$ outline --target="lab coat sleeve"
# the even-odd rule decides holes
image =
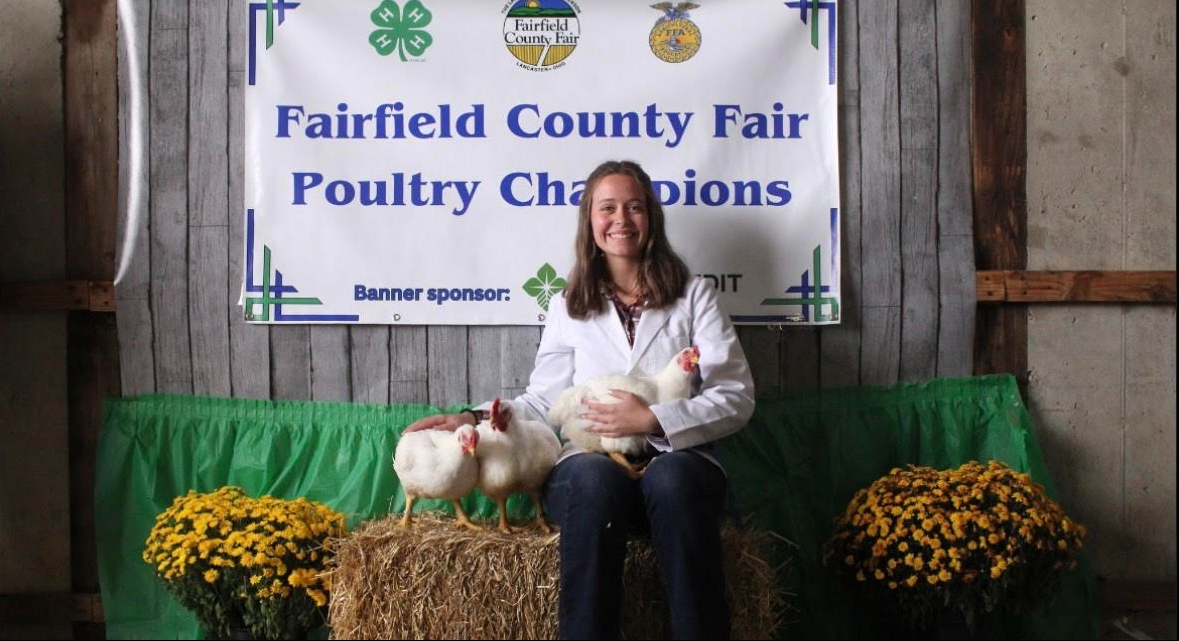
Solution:
[[[572,386],[574,370],[574,351],[564,335],[564,326],[568,321],[563,294],[551,298],[549,312],[526,391],[511,401],[514,415],[522,419],[547,422],[548,411],[562,391]],[[491,402],[484,402],[477,409],[490,410]]]
[[[751,372],[733,326],[720,305],[714,285],[702,279],[696,279],[686,294],[692,315],[692,344],[700,347],[700,392],[693,397],[652,405],[651,409],[658,419],[664,432],[664,437],[651,439],[653,445],[661,450],[681,450],[714,441],[739,431],[748,421],[754,409],[754,390]]]

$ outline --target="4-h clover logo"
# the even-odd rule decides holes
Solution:
[[[387,56],[396,50],[403,62],[407,60],[405,53],[407,51],[413,56],[421,56],[432,43],[432,36],[422,29],[431,22],[432,15],[419,0],[410,0],[405,3],[404,14],[399,8],[397,3],[392,0],[384,0],[371,14],[371,21],[380,28],[372,32],[369,37],[370,43],[380,55]]]
[[[566,281],[558,276],[551,265],[545,263],[538,271],[535,277],[530,278],[523,286],[524,291],[529,295],[535,297],[539,305],[547,312],[551,298],[565,289],[567,285]]]

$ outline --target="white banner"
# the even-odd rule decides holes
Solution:
[[[246,320],[254,322],[424,324],[539,324],[573,264],[572,245],[584,177],[604,159],[634,159],[651,175],[666,211],[669,239],[694,272],[714,280],[724,305],[737,323],[834,323],[839,321],[839,194],[836,69],[836,2],[736,0],[648,4],[631,0],[512,0],[506,3],[451,0],[276,0],[248,2],[249,50],[246,109],[246,272],[242,298]]]

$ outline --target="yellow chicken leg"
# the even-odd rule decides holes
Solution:
[[[506,514],[506,497],[496,499],[499,511],[499,524],[497,529],[506,534],[510,534],[515,531],[508,525]]]
[[[547,520],[544,515],[540,494],[537,490],[530,493],[530,494],[534,503],[536,514],[536,525],[546,534],[551,534],[553,530],[552,526]]]
[[[607,455],[621,466],[630,478],[636,480],[640,479],[646,468],[637,469],[628,461],[624,455],[618,452],[611,452]]]
[[[460,501],[456,499],[452,499],[452,504],[455,510],[455,516],[456,518],[455,527],[466,527],[475,531],[482,531],[482,528],[470,521],[463,508]]]
[[[407,527],[411,525],[411,513],[413,504],[416,498],[414,496],[407,494],[406,497],[406,504],[405,511],[399,525],[403,527]]]

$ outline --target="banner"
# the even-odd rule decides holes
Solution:
[[[646,3],[623,0],[517,0],[473,3],[456,0],[273,0],[246,4],[249,29],[248,84],[245,91],[246,185],[243,309],[246,321],[267,323],[542,324],[551,297],[560,291],[572,266],[577,211],[587,174],[604,159],[634,159],[651,175],[666,213],[668,237],[692,270],[713,282],[735,323],[838,323],[840,316],[840,231],[836,72],[836,2],[748,0]]]

